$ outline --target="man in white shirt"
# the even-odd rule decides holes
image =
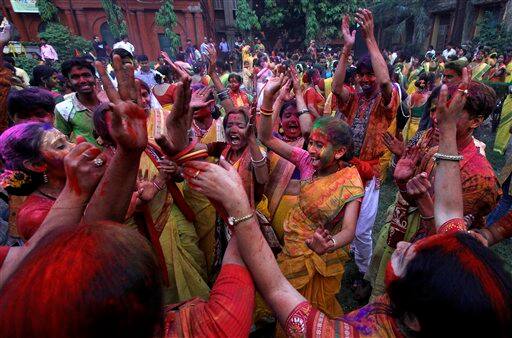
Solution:
[[[223,37],[222,36],[221,41],[219,44],[219,49],[221,53],[221,60],[225,62],[226,61],[228,60],[229,56],[229,46],[227,42],[225,37]]]
[[[134,54],[135,47],[128,41],[128,36],[126,35],[121,36],[122,40],[118,42],[113,45],[113,49],[121,48],[126,50],[132,54],[133,56]]]
[[[443,56],[445,60],[449,61],[449,57],[451,56],[455,56],[456,55],[456,51],[451,45],[447,45],[445,50],[442,53]]]
[[[157,84],[156,79],[155,81],[155,76],[157,73],[156,71],[151,69],[150,66],[148,57],[145,55],[141,55],[137,57],[138,64],[140,65],[140,70],[136,71],[134,76],[138,79],[143,81],[151,88]]]

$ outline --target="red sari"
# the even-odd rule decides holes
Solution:
[[[233,264],[225,264],[222,269],[210,293],[209,301],[196,298],[180,304],[165,307],[164,332],[164,338],[221,337],[247,337],[252,323],[255,289],[249,271],[244,267]]]
[[[16,221],[18,233],[26,241],[30,239],[44,221],[55,201],[55,200],[43,196],[32,194],[24,201],[19,210]]]

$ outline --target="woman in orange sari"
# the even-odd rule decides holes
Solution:
[[[240,86],[242,85],[243,81],[241,76],[235,73],[231,73],[228,78],[229,88],[228,94],[232,101],[235,108],[244,107],[249,107],[251,104],[251,99],[245,91],[240,90]]]
[[[364,193],[363,184],[356,168],[347,163],[351,158],[351,138],[349,129],[345,122],[328,117],[319,119],[315,123],[310,136],[308,151],[298,147],[294,147],[272,135],[271,120],[274,94],[280,89],[283,78],[271,78],[265,89],[263,103],[261,110],[260,139],[267,147],[294,164],[300,171],[301,186],[298,203],[292,208],[284,222],[284,247],[277,259],[282,272],[288,280],[309,302],[332,318],[339,316],[343,311],[335,296],[339,292],[341,279],[344,272],[344,263],[350,258],[342,248],[351,242],[354,237],[361,197]]]
[[[281,243],[284,235],[283,224],[285,219],[291,209],[297,202],[300,189],[300,171],[296,166],[271,150],[268,155],[270,164],[270,172],[269,181],[266,186],[265,193],[269,202],[268,208],[272,225]],[[304,144],[304,139],[301,133],[301,127],[299,117],[299,112],[307,110],[304,102],[300,85],[295,86],[294,91],[295,97],[290,94],[291,82],[286,84],[282,87],[273,107],[274,111],[273,122],[273,132],[274,136],[295,147],[303,148]]]
[[[304,100],[306,104],[308,110],[312,117],[313,121],[317,118],[323,116],[325,103],[325,98],[320,93],[317,89],[319,83],[321,79],[320,72],[316,69],[310,69],[305,72],[303,77],[303,81],[306,86],[306,88],[303,93]]]

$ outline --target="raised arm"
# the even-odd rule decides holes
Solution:
[[[306,300],[291,285],[282,274],[271,250],[261,232],[255,216],[236,225],[234,229],[240,253],[245,263],[250,270],[258,290],[270,306],[276,313],[280,323],[284,327],[287,319],[292,310],[299,304]],[[188,173],[189,181],[196,190],[222,203],[228,215],[237,218],[253,214],[255,213],[251,208],[240,178],[236,170],[222,159],[220,166],[204,162],[188,162],[184,171]],[[196,171],[200,169],[200,175],[195,175]]]
[[[463,209],[462,188],[459,161],[450,161],[441,159],[438,163],[436,169],[436,178],[434,184],[435,194],[434,209],[435,223],[437,229],[449,220],[463,217]],[[462,82],[448,105],[448,90],[446,85],[442,85],[438,100],[436,115],[439,131],[439,154],[450,156],[459,156],[456,142],[457,122],[461,115],[466,101],[466,92],[469,82],[469,76],[467,71],[464,67]]]
[[[313,122],[311,115],[308,113],[308,109],[305,103],[302,90],[296,68],[292,67],[290,70],[290,76],[291,80],[297,105],[297,110],[299,114],[299,119],[302,136],[306,139],[308,138],[312,128]]]
[[[257,143],[256,134],[256,122],[255,109],[251,115],[249,124],[247,126],[247,130],[246,132],[251,159],[253,169],[255,177],[257,183],[263,185],[268,182],[269,174],[269,169],[266,158],[264,157],[260,148]]]
[[[356,13],[356,17],[355,19],[361,27],[362,32],[371,58],[372,66],[378,83],[381,89],[385,106],[390,103],[392,96],[393,86],[390,79],[387,64],[380,51],[374,35],[374,21],[372,12],[366,9],[361,9]]]
[[[260,109],[261,113],[261,117],[258,129],[258,135],[262,143],[268,148],[275,152],[282,157],[289,160],[291,158],[294,147],[274,136],[272,132],[272,124],[274,96],[278,92],[285,81],[284,74],[282,74],[278,77],[273,77],[269,79],[263,93],[263,101]]]
[[[141,155],[147,144],[147,137],[146,116],[143,108],[141,108],[140,83],[135,79],[132,65],[123,65],[120,56],[114,55],[114,69],[118,83],[118,91],[114,87],[103,66],[100,62],[96,63],[105,91],[110,101],[110,133],[117,145],[116,151],[106,172],[90,202],[84,217],[85,222],[92,222],[104,220],[116,221],[122,223],[125,219],[134,189]]]
[[[208,69],[208,73],[212,80],[215,88],[218,94],[219,99],[226,112],[228,112],[234,109],[234,105],[229,95],[227,95],[227,90],[222,83],[218,75],[215,70],[216,63],[217,59],[217,52],[214,47],[210,46],[206,48],[209,54],[208,58],[209,62]]]
[[[185,148],[189,143],[189,137],[188,132],[191,126],[193,116],[193,112],[190,108],[191,96],[192,96],[190,88],[191,82],[191,78],[187,71],[173,62],[165,52],[161,52],[161,55],[173,70],[180,81],[177,85],[175,93],[176,99],[170,114],[166,117],[165,124],[165,128],[158,133],[159,135],[155,135],[155,139],[169,157],[171,158]]]
[[[343,48],[338,65],[335,71],[332,84],[332,92],[340,98],[342,102],[347,102],[349,98],[349,94],[348,90],[344,85],[348,56],[349,58],[355,40],[355,36],[356,30],[350,32],[350,26],[349,19],[348,15],[345,15],[342,22],[342,33],[344,41],[344,45]]]

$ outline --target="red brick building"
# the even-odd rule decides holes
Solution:
[[[162,4],[163,0],[118,0],[117,2],[123,10],[128,27],[129,40],[135,47],[135,54],[146,54],[152,59],[156,59],[160,50],[168,47],[169,41],[165,36],[163,28],[156,26],[154,20],[155,14]],[[58,7],[60,22],[68,26],[73,33],[91,40],[95,34],[101,36],[112,46],[113,38],[107,23],[106,15],[99,0],[53,0],[54,4]],[[183,46],[189,37],[198,47],[202,42],[204,36],[213,36],[213,7],[210,0],[189,1],[185,0],[174,0],[174,6],[178,21],[176,33],[180,35]],[[38,32],[45,30],[38,13],[18,13],[14,11],[10,0],[0,0],[4,12],[13,24],[18,32],[21,41],[38,41]]]

